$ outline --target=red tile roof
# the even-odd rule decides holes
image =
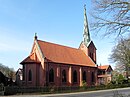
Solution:
[[[86,55],[85,54],[84,52],[79,49],[69,47],[56,44],[52,43],[39,40],[37,40],[37,41],[44,56],[49,60],[53,62],[59,63],[70,64],[79,65],[86,66],[90,66],[94,67],[96,66],[94,62]]]
[[[104,65],[102,66],[98,66],[98,70],[99,69],[107,70],[108,69],[110,65]]]
[[[20,64],[31,63],[41,63],[38,61],[34,60],[33,56],[35,55],[33,54],[29,56],[23,60]]]

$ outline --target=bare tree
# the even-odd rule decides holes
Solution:
[[[5,76],[10,78],[15,79],[15,72],[13,68],[10,68],[0,63],[0,70]]]
[[[94,18],[91,25],[93,30],[98,31],[102,29],[106,29],[102,31],[104,31],[103,35],[110,35],[115,34],[113,35],[119,36],[129,32],[130,31],[129,27],[130,29],[130,0],[92,0],[93,2],[93,9],[92,14],[91,12],[93,18]]]
[[[113,48],[112,53],[110,57],[110,59],[111,61],[116,63],[117,65],[117,69],[122,71],[119,72],[123,71],[122,70],[126,71],[126,78],[128,78],[128,76],[130,65],[130,38],[128,39],[121,39],[115,47]]]

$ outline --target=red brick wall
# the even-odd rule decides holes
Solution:
[[[40,80],[41,82],[40,77],[40,73],[39,68],[40,70],[40,64],[25,64],[25,71],[24,69],[25,75],[25,80],[23,81],[23,85],[28,86],[40,86]],[[32,81],[29,81],[29,70],[31,70],[32,74]]]
[[[80,49],[87,55],[91,58],[92,58],[92,59],[96,64],[96,49],[92,41],[87,48],[83,43],[82,43],[79,48]],[[90,55],[90,53],[93,54],[93,59]]]
[[[93,43],[91,42],[88,48],[88,55],[91,57],[89,58],[93,58],[92,59],[96,64],[96,49]],[[94,55],[90,56],[90,53]]]
[[[36,84],[35,85],[36,81],[36,64],[25,64],[25,85],[28,86],[35,86]],[[29,74],[29,70],[33,71],[32,72],[32,81],[27,80],[29,79],[29,75],[27,74]]]
[[[66,64],[62,64],[50,63],[46,63],[43,65],[47,65],[45,69],[42,68],[41,64],[26,64],[25,67],[25,78],[24,85],[29,86],[47,86],[45,85],[54,86],[80,86],[82,82],[81,77],[82,75],[80,73],[80,69],[83,71],[81,72],[86,71],[86,78],[87,82],[86,82],[88,86],[92,85],[91,78],[91,73],[94,72],[95,78],[95,83],[97,83],[97,68],[93,67],[83,66],[72,65]],[[54,71],[54,82],[49,82],[49,71],[52,67]],[[77,73],[77,83],[73,83],[73,73],[75,69]],[[66,81],[68,82],[62,82],[62,71],[65,70],[66,72]],[[28,74],[29,70],[32,70],[32,81],[28,81]],[[70,73],[70,69],[71,67],[71,71]],[[71,73],[71,77],[70,75]],[[44,73],[45,72],[47,73]],[[72,81],[69,81],[70,80]]]
[[[49,83],[48,81],[49,85],[53,86],[51,85],[58,86],[71,86],[69,85],[74,86],[79,86],[80,84],[80,66],[73,65],[61,64],[49,63],[49,71],[52,67],[54,71],[54,75],[55,79],[54,77],[54,83]],[[95,78],[95,83],[97,83],[97,68],[91,67],[89,67],[85,66],[87,67],[82,67],[82,72],[85,71],[86,71],[87,85],[91,86],[89,85],[93,84],[91,82],[91,72],[94,72]],[[66,72],[67,82],[65,83],[62,82],[62,71],[65,70]],[[73,83],[73,71],[76,70],[77,74],[77,83]],[[69,81],[70,77],[69,79],[69,73],[70,75],[69,71],[70,69],[68,68],[71,68],[72,69],[71,74],[72,75],[71,78],[71,84]],[[49,75],[48,76],[49,78]]]

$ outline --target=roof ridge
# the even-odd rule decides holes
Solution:
[[[60,46],[73,49],[80,50],[80,49],[68,46],[59,44],[57,43],[48,42],[48,41],[39,40],[37,41],[45,42],[51,44]]]
[[[86,66],[94,66],[95,68],[95,63],[81,50],[79,48],[75,48],[71,47],[58,44],[44,41],[42,40],[37,40],[38,43],[40,48],[41,48],[41,50],[45,57],[53,62],[59,63],[59,62],[61,63],[72,64]]]
[[[103,66],[111,66],[109,65],[100,65]]]

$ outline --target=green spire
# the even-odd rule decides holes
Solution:
[[[83,37],[83,41],[86,46],[87,46],[87,45],[90,41],[91,40],[90,37],[89,31],[87,18],[86,11],[86,5],[84,5],[84,26]]]

